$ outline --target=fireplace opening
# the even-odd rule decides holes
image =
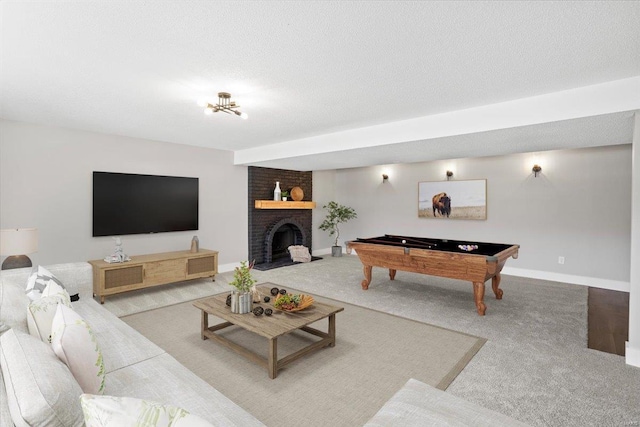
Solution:
[[[295,233],[294,228],[289,224],[281,226],[273,235],[272,248],[272,262],[278,259],[285,258],[289,257],[288,247],[296,244]]]
[[[265,237],[264,244],[264,259],[266,263],[272,263],[279,260],[290,258],[288,247],[292,245],[306,245],[306,237],[300,224],[294,218],[286,218],[279,221],[270,228]]]

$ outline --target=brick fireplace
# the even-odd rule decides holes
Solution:
[[[304,172],[249,166],[248,171],[248,248],[249,260],[255,260],[256,265],[273,263],[279,260],[289,259],[289,255],[286,249],[289,245],[305,245],[311,253],[312,245],[312,209],[255,209],[255,200],[273,200],[273,193],[276,181],[280,181],[281,190],[288,190],[296,186],[302,188],[305,201],[312,201],[312,172]]]

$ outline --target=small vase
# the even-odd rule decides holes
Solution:
[[[244,292],[233,290],[231,296],[231,309],[232,313],[243,314],[248,313],[252,311],[253,298],[251,292]]]
[[[197,253],[199,250],[199,240],[197,236],[193,236],[191,244],[191,250],[190,248],[191,253]]]
[[[283,196],[282,199],[282,201],[287,201],[287,197],[285,196]]]
[[[279,182],[276,182],[276,186],[274,192],[274,201],[280,201],[281,199],[281,191],[280,187]]]

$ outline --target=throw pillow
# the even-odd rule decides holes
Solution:
[[[37,266],[27,280],[26,293],[29,298],[33,301],[40,299],[45,288],[50,281],[54,282],[64,289],[64,286],[54,275],[45,268],[41,266]]]
[[[41,298],[30,303],[27,312],[27,325],[30,334],[41,339],[42,341],[50,343],[51,341],[52,322],[59,304],[71,307],[70,297],[67,292],[54,281],[49,281],[43,292]]]
[[[81,316],[65,305],[59,304],[55,315],[53,319],[51,344],[55,353],[68,367],[85,393],[102,394],[105,386],[105,368],[101,351],[96,338],[91,328]]]
[[[4,382],[0,382],[0,387],[6,387],[6,397],[11,419],[0,419],[0,425],[35,426],[79,427],[83,425],[83,414],[78,397],[82,394],[82,390],[67,367],[58,359],[49,345],[30,335],[10,329],[0,337],[0,365]]]
[[[128,397],[98,396],[83,394],[80,399],[85,421],[87,427],[127,426],[162,427],[212,427],[212,425],[203,419],[181,408],[170,405],[164,405],[157,402]]]

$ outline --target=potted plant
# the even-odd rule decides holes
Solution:
[[[335,239],[334,246],[332,246],[332,256],[337,257],[342,256],[342,246],[337,245],[340,233],[339,225],[357,217],[357,214],[354,209],[349,207],[338,204],[337,202],[332,201],[322,207],[329,210],[326,217],[318,228],[324,231],[329,231],[329,234],[333,236],[335,233]]]
[[[252,289],[257,280],[251,276],[251,270],[255,264],[253,260],[248,266],[246,261],[242,261],[239,268],[236,266],[233,279],[229,284],[237,289],[231,293],[231,311],[234,313],[244,314],[252,311],[252,304],[253,298],[252,293]]]
[[[287,191],[282,191],[281,193],[282,201],[287,201],[288,195],[289,197],[289,192]]]

